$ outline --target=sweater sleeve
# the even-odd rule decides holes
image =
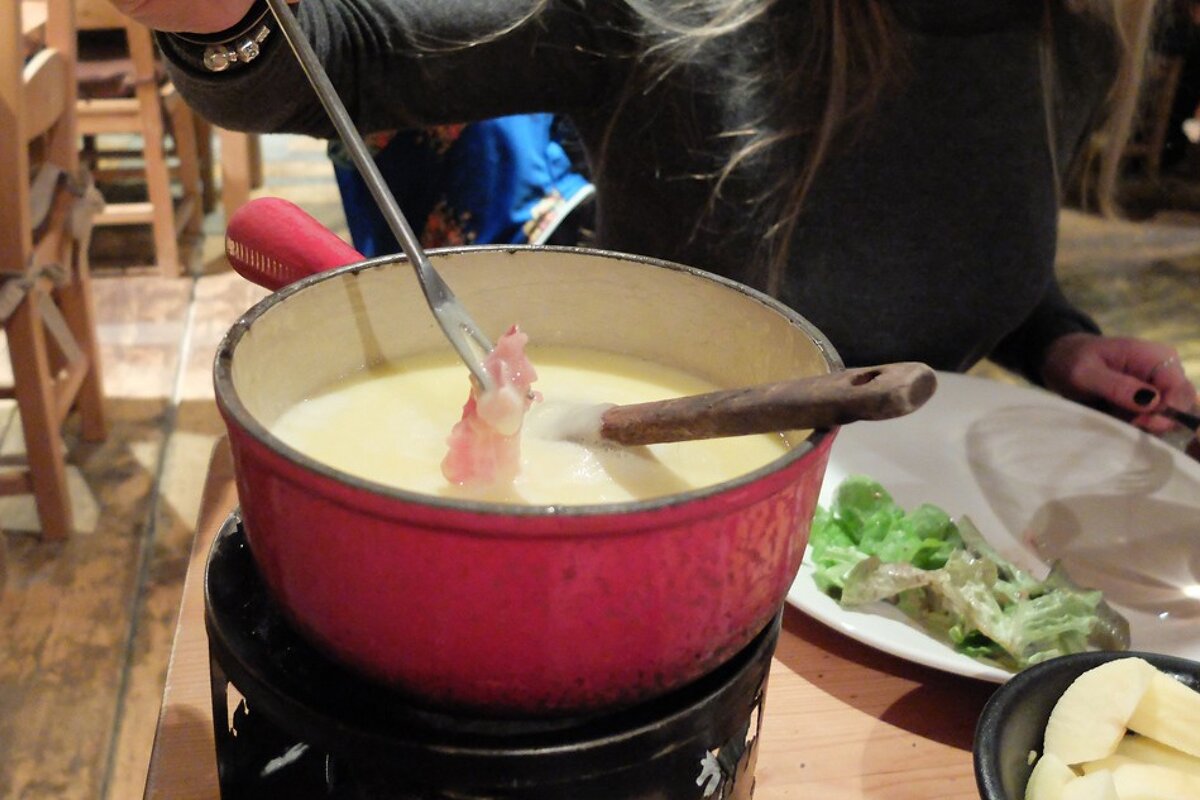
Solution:
[[[1090,317],[1072,306],[1063,294],[1057,282],[1053,280],[1041,301],[1021,325],[1001,341],[990,355],[991,359],[1006,368],[1023,376],[1036,385],[1042,385],[1041,368],[1047,349],[1053,341],[1066,334],[1079,332],[1099,334],[1101,329]]]
[[[530,0],[358,0],[352,4],[335,0],[302,0],[294,11],[355,123],[365,132],[457,122],[539,111],[566,113],[586,106],[611,88],[610,56],[604,55],[603,28],[593,0],[551,0],[529,17]],[[274,30],[256,61],[218,74],[199,68],[192,45],[171,34],[157,34],[173,81],[190,105],[206,118],[229,129],[262,132],[290,132],[332,138],[333,129],[280,31]]]

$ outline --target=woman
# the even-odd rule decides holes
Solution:
[[[816,323],[851,365],[915,359],[946,370],[964,370],[986,356],[1070,398],[1102,406],[1158,433],[1172,424],[1150,413],[1164,405],[1190,408],[1196,396],[1171,346],[1101,335],[1093,321],[1065,301],[1052,274],[1063,172],[1108,109],[1109,89],[1118,86],[1111,143],[1126,134],[1152,5],[1146,1],[1054,0],[1038,3],[992,0],[714,0],[670,3],[663,0],[301,0],[295,11],[362,130],[372,131],[539,111],[569,115],[594,165],[598,245],[688,263],[769,291]],[[142,21],[167,33],[159,38],[181,92],[206,116],[233,127],[330,135],[330,127],[266,10],[248,0],[200,4],[175,0],[118,0]],[[260,56],[217,73],[204,67],[204,49],[227,47],[267,29]],[[1104,173],[1111,185],[1114,159]]]

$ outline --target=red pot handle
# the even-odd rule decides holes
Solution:
[[[295,204],[277,197],[255,198],[242,206],[229,219],[226,235],[226,254],[234,270],[250,281],[271,290],[276,290],[306,276],[345,265],[366,260],[364,256]]]

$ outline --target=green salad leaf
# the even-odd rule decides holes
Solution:
[[[942,509],[925,503],[910,511],[901,508],[878,482],[858,474],[843,480],[828,508],[817,508],[808,545],[816,586],[848,608],[879,601],[889,601],[932,634],[970,656],[1014,671],[1059,655],[1091,649],[1129,649],[1128,622],[1105,602],[1099,591],[1080,588],[1057,562],[1042,581],[1000,557],[966,516],[954,520]]]

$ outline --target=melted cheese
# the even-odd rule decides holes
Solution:
[[[593,414],[597,403],[636,403],[711,391],[718,387],[677,370],[629,357],[577,349],[530,348],[539,378],[534,387],[544,398],[529,410],[522,431],[522,470],[510,486],[464,487],[451,484],[441,475],[440,464],[447,451],[446,437],[459,416],[469,388],[462,365],[442,354],[414,359],[350,377],[287,410],[272,427],[272,432],[289,446],[333,468],[379,483],[430,495],[527,504],[581,505],[645,499],[702,488],[746,474],[782,456],[788,447],[781,435],[757,435],[629,448],[564,438],[560,415]]]

